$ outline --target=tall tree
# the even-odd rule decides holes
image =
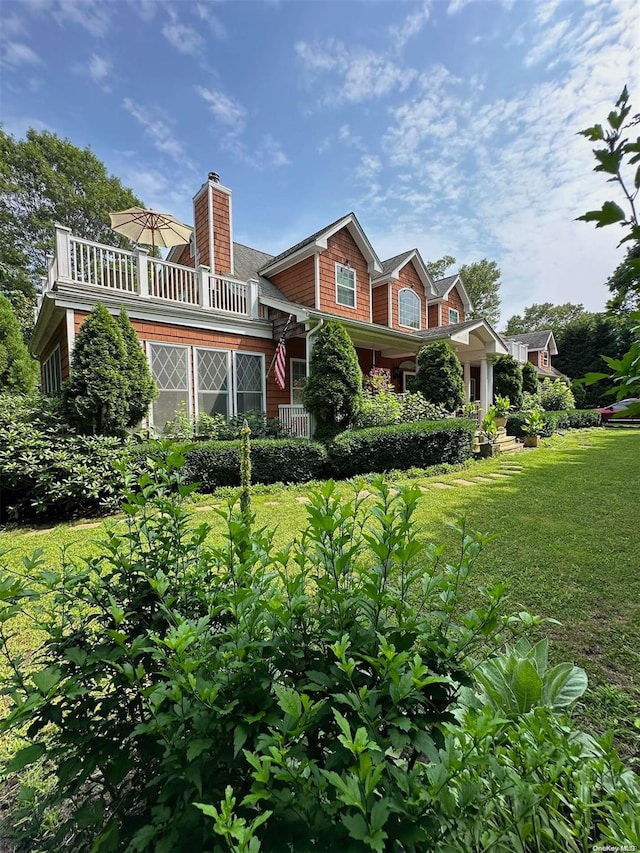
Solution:
[[[558,306],[548,302],[539,304],[534,304],[525,308],[522,315],[513,315],[508,321],[503,333],[508,336],[550,329],[556,334],[564,326],[587,313],[582,304],[565,303]]]
[[[496,261],[490,261],[485,258],[477,262],[461,266],[459,272],[466,290],[471,300],[473,307],[472,311],[467,314],[467,319],[484,319],[492,325],[497,325],[500,315],[500,297],[499,293],[501,273]]]
[[[29,129],[25,139],[17,140],[0,129],[0,290],[6,295],[21,292],[32,299],[46,268],[46,254],[54,248],[54,226],[56,222],[71,228],[74,234],[108,244],[127,248],[131,243],[110,228],[108,212],[142,204],[130,190],[124,187],[119,179],[108,174],[104,165],[89,148],[81,149],[51,133]]]
[[[412,383],[411,390],[420,392],[427,401],[441,406],[451,413],[460,407],[464,400],[463,368],[455,352],[443,341],[438,341],[424,346],[419,352],[417,358],[417,373]]]
[[[118,319],[121,334],[126,353],[126,360],[122,367],[128,385],[127,400],[127,427],[132,428],[136,427],[147,414],[151,404],[157,395],[157,387],[150,370],[149,363],[143,351],[135,331],[126,311],[122,309]]]
[[[440,260],[426,262],[425,266],[429,274],[433,280],[437,280],[443,278],[448,269],[456,262],[455,258],[451,256],[445,255]]]
[[[316,420],[315,438],[322,440],[330,439],[350,425],[360,408],[362,400],[362,375],[356,351],[350,338],[343,325],[338,321],[328,321],[320,330],[315,340],[311,356],[309,375],[303,389],[303,403]]]
[[[628,250],[624,259],[618,266],[606,282],[612,296],[607,305],[608,309],[615,313],[625,314],[640,310],[640,267],[629,262],[636,261],[640,263],[640,239]]]
[[[494,396],[508,397],[511,405],[517,410],[521,408],[523,400],[523,374],[520,366],[516,359],[509,355],[503,355],[496,358],[493,365],[493,376]]]
[[[0,391],[7,391],[19,393],[28,393],[34,390],[37,383],[38,371],[38,363],[31,357],[23,340],[20,326],[11,304],[7,298],[0,294]]]

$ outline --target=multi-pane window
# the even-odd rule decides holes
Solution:
[[[158,389],[158,395],[152,405],[152,423],[156,429],[162,430],[168,421],[174,418],[176,413],[184,408],[189,413],[189,346],[178,346],[156,343],[149,343],[149,350],[151,371]]]
[[[356,275],[355,270],[346,265],[336,263],[336,300],[338,304],[350,307],[355,307],[356,303],[355,291],[356,283]]]
[[[62,382],[60,348],[59,344],[52,352],[42,365],[42,390],[44,394],[51,395],[56,393],[60,390]]]
[[[547,350],[543,350],[542,353],[542,364],[545,368],[549,366],[549,355]]]
[[[306,361],[303,359],[290,359],[291,405],[302,405],[302,392],[306,378]]]
[[[265,411],[264,388],[264,360],[262,355],[234,352],[234,359],[236,404],[236,413],[241,414],[251,411],[260,412]]]
[[[197,395],[197,408],[198,414],[205,413],[210,415],[221,414],[227,418],[230,413],[230,372],[229,353],[225,351],[196,348]]]
[[[421,329],[421,301],[417,294],[408,289],[402,289],[398,295],[398,320],[400,325],[409,327],[415,329]]]
[[[451,308],[449,310],[449,324],[455,324],[459,323],[459,310]]]

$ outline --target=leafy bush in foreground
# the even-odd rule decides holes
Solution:
[[[143,478],[124,506],[127,521],[109,529],[98,555],[75,564],[65,555],[60,566],[45,566],[41,557],[25,562],[29,577],[1,574],[0,635],[5,652],[27,609],[46,640],[28,662],[13,660],[6,688],[10,708],[0,730],[26,726],[28,745],[14,756],[6,770],[17,771],[43,758],[56,783],[37,811],[10,818],[30,849],[116,851],[224,850],[270,852],[316,850],[365,851],[581,850],[634,829],[633,805],[640,791],[637,778],[623,768],[607,744],[584,740],[540,701],[527,701],[528,713],[504,716],[471,692],[473,670],[488,663],[504,640],[537,622],[526,613],[509,619],[501,614],[504,586],[478,590],[474,608],[465,611],[460,595],[484,540],[461,529],[457,561],[447,564],[442,548],[418,542],[413,517],[419,490],[403,488],[396,493],[380,480],[371,501],[339,499],[331,482],[311,497],[306,528],[289,549],[274,552],[265,531],[252,532],[245,519],[230,507],[219,545],[209,544],[207,525],[193,526],[181,503],[190,492],[176,468],[183,460],[175,453],[162,468]],[[503,669],[520,708],[530,692],[531,668],[543,679],[540,654],[528,656],[516,645],[517,660]],[[47,819],[47,806],[59,809],[59,823]],[[29,805],[29,789],[23,789],[18,800]]]
[[[565,411],[545,411],[540,414],[545,424],[539,434],[543,437],[548,437],[558,430],[563,430],[585,428],[601,426],[602,420],[600,413],[596,410],[578,410],[574,409]],[[520,412],[509,416],[506,426],[507,434],[521,438],[525,435],[524,422],[528,419],[530,412]]]
[[[560,379],[552,380],[548,378],[542,382],[540,389],[540,398],[542,406],[546,411],[558,411],[575,409],[575,402],[573,394],[567,384]]]

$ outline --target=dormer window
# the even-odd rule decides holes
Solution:
[[[459,312],[457,309],[449,308],[449,324],[453,325],[460,323],[459,316]]]
[[[350,266],[336,263],[336,300],[337,304],[352,308],[356,308],[356,272]]]
[[[548,367],[549,365],[549,354],[547,350],[543,350],[542,353],[542,366],[544,367]]]
[[[420,299],[416,293],[409,289],[401,289],[398,295],[398,319],[399,325],[415,329],[421,329],[421,303]]]

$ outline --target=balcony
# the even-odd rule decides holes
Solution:
[[[227,315],[243,318],[255,318],[259,317],[258,282],[253,280],[245,282],[226,276],[212,274],[208,267],[193,268],[150,257],[147,250],[139,248],[131,252],[73,236],[68,228],[56,226],[56,252],[49,269],[44,291],[52,290],[60,283],[83,285],[94,290],[102,289],[125,296],[161,301],[183,306],[192,306]]]

